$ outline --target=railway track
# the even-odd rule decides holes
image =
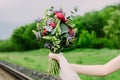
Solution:
[[[21,73],[10,67],[2,63],[0,63],[0,68],[6,72],[7,73],[8,73],[14,77],[15,77],[15,80],[33,80],[33,79]],[[8,78],[7,80],[9,80]],[[6,79],[5,78],[5,80],[6,80]]]

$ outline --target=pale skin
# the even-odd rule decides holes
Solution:
[[[116,57],[111,60],[105,64],[101,65],[87,65],[73,64],[69,64],[71,68],[72,68],[76,71],[75,72],[82,74],[93,76],[105,76],[110,74],[120,69],[120,55]],[[62,56],[58,54],[56,54],[51,53],[49,54],[49,58],[51,58],[57,60],[59,64],[61,61],[61,59],[64,60],[62,59],[66,60],[64,56],[62,54]]]

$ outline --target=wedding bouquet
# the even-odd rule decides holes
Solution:
[[[69,23],[70,19],[71,21],[73,17],[72,15],[67,17],[66,17],[64,12],[63,12],[62,8],[59,10],[54,10],[54,7],[50,7],[52,8],[46,10],[44,14],[44,18],[38,20],[37,25],[37,31],[33,30],[32,30],[35,35],[37,38],[37,40],[44,40],[44,47],[50,49],[51,52],[57,54],[59,54],[64,47],[70,45],[73,41],[75,37],[75,35],[74,26],[70,26]],[[55,75],[59,73],[59,65],[57,61],[55,60],[51,60],[50,58],[49,65],[49,70],[48,70],[50,74],[54,74]],[[77,12],[77,8],[74,8],[74,11]],[[72,10],[71,12],[73,12]]]

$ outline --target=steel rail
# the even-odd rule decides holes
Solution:
[[[33,79],[20,72],[19,72],[16,70],[2,63],[0,63],[0,68],[12,75],[19,80],[33,80]]]

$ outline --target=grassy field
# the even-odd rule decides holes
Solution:
[[[41,50],[36,50],[24,52],[0,52],[0,60],[3,60],[14,63],[15,64],[21,65],[29,68],[43,72],[47,72],[46,71],[48,60],[48,55],[49,51],[45,49],[39,49]],[[64,52],[65,57],[67,58],[68,62],[72,63],[81,64],[103,64],[107,62],[113,58],[120,54],[120,50],[116,50],[104,49],[98,49],[100,50],[94,49],[76,49],[68,52]],[[81,79],[84,80],[119,80],[120,71],[116,71],[118,72],[115,72],[105,77],[95,77],[83,75],[80,75]]]

